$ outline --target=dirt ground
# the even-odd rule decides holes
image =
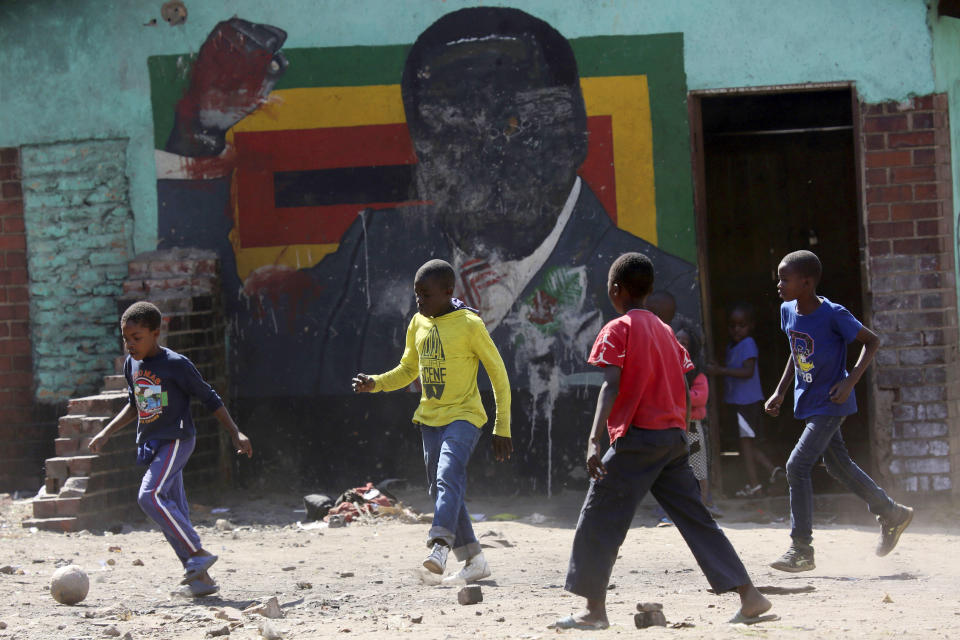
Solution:
[[[19,523],[30,514],[30,501],[0,497],[0,567],[10,565],[15,572],[0,576],[0,637],[32,640],[116,637],[170,639],[204,638],[227,627],[230,638],[257,639],[264,618],[234,611],[276,597],[285,617],[271,621],[284,639],[338,637],[497,638],[583,638],[628,637],[671,638],[955,638],[960,630],[960,520],[957,507],[922,508],[896,550],[884,559],[873,554],[879,532],[859,510],[849,517],[820,516],[816,531],[816,570],[788,575],[766,567],[788,546],[785,499],[720,502],[727,515],[720,521],[758,585],[804,592],[768,596],[781,620],[749,626],[728,624],[738,607],[736,595],[713,596],[676,529],[655,527],[651,503],[642,505],[615,567],[608,599],[611,629],[594,632],[550,630],[549,623],[578,609],[582,601],[562,589],[581,494],[568,493],[554,498],[471,499],[470,511],[488,517],[511,513],[517,520],[479,522],[474,526],[481,541],[495,545],[484,550],[494,574],[482,583],[483,603],[459,606],[456,588],[426,584],[417,568],[425,555],[426,525],[379,519],[342,528],[303,529],[296,523],[304,518],[300,496],[230,494],[193,510],[205,547],[221,557],[211,572],[222,587],[217,596],[191,600],[177,592],[181,569],[159,532],[143,522],[131,523],[119,534],[89,532],[62,534],[25,530]],[[59,565],[80,564],[91,578],[88,598],[73,607],[55,603],[49,594],[49,578]],[[632,619],[637,602],[661,601],[668,623],[683,626],[637,630]],[[429,502],[416,486],[400,493],[406,504],[429,512]],[[217,529],[215,518],[229,519],[233,530]],[[212,515],[210,507],[230,509]]]

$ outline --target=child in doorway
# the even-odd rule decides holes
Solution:
[[[790,383],[794,380],[794,416],[805,422],[805,428],[787,461],[787,477],[790,489],[791,529],[792,544],[786,553],[769,566],[789,573],[815,569],[812,541],[812,468],[822,456],[829,473],[867,503],[881,525],[881,536],[875,555],[885,556],[895,547],[902,533],[912,521],[913,509],[895,502],[851,459],[844,443],[840,428],[845,417],[857,412],[854,387],[869,365],[879,346],[879,336],[862,324],[845,308],[815,293],[823,271],[819,258],[810,251],[801,250],[786,255],[778,266],[778,293],[784,301],[780,308],[781,327],[788,338],[791,353],[778,386],[766,403],[765,410],[772,415],[777,416]],[[848,373],[846,369],[847,344],[859,341],[863,346],[855,367]]]
[[[136,302],[126,309],[121,318],[121,330],[128,354],[122,368],[127,382],[129,402],[87,445],[93,454],[101,453],[112,435],[137,418],[137,462],[147,467],[139,490],[138,503],[146,514],[158,525],[183,565],[185,573],[181,584],[187,584],[191,594],[198,597],[215,593],[220,589],[207,572],[219,557],[204,550],[189,518],[189,508],[183,484],[183,470],[194,448],[196,431],[190,413],[190,397],[196,397],[211,411],[230,436],[237,453],[252,457],[252,447],[249,440],[236,426],[219,396],[202,377],[191,360],[158,344],[162,316],[160,310],[150,302]]]
[[[758,480],[756,465],[760,464],[769,475],[769,483],[773,482],[785,472],[782,468],[771,463],[760,446],[763,441],[762,410],[764,397],[759,380],[758,348],[752,336],[754,325],[754,310],[749,304],[737,303],[730,311],[728,324],[730,339],[726,352],[725,367],[710,364],[705,368],[708,374],[724,376],[724,424],[735,424],[738,430],[740,451],[743,458],[747,477],[747,484],[735,494],[739,497],[750,497],[759,495],[764,487]]]
[[[478,313],[454,297],[455,273],[450,264],[442,260],[430,260],[417,271],[413,284],[418,311],[409,323],[404,351],[398,367],[379,375],[357,374],[352,383],[355,392],[376,392],[402,389],[419,377],[422,385],[422,397],[413,418],[421,433],[429,490],[436,500],[433,521],[427,537],[428,555],[422,565],[432,573],[443,575],[449,551],[465,563],[460,571],[443,579],[445,583],[474,582],[492,575],[474,533],[465,503],[467,464],[487,419],[477,386],[478,364],[482,362],[492,384],[496,406],[493,440],[494,455],[499,462],[508,459],[512,452],[510,425],[510,389],[506,370],[498,351]]]
[[[735,621],[752,620],[766,612],[772,605],[753,585],[735,550],[702,503],[698,485],[689,463],[686,427],[690,408],[684,373],[694,366],[669,327],[644,308],[644,301],[653,286],[654,272],[652,262],[641,253],[627,253],[615,260],[608,275],[608,296],[620,316],[605,325],[596,339],[587,362],[603,369],[604,375],[586,451],[586,468],[592,480],[577,525],[565,588],[586,599],[585,610],[554,622],[553,628],[599,630],[609,627],[605,602],[610,575],[638,504],[649,490],[673,519],[715,592],[738,591],[742,605]],[[611,443],[605,454],[598,452],[605,426]]]
[[[690,445],[690,462],[695,477],[700,485],[701,499],[714,517],[722,517],[722,513],[713,505],[709,498],[709,441],[707,427],[704,421],[706,417],[709,394],[709,385],[706,375],[701,372],[698,365],[701,351],[700,333],[694,325],[686,321],[680,321],[675,332],[677,340],[687,351],[695,367],[685,374],[690,396],[690,421],[687,428]]]

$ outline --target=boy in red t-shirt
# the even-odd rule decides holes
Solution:
[[[605,325],[596,340],[587,362],[604,369],[604,381],[599,394],[586,454],[587,470],[592,479],[577,526],[565,587],[568,591],[586,598],[586,610],[556,621],[554,628],[603,629],[609,626],[604,602],[612,569],[638,505],[649,490],[678,527],[715,593],[737,590],[742,608],[731,622],[756,621],[772,604],[754,587],[738,555],[700,499],[698,483],[689,464],[686,428],[689,412],[689,397],[684,373],[694,366],[669,327],[642,306],[651,289],[655,278],[651,260],[637,252],[620,256],[609,269],[608,296],[621,316]],[[604,425],[608,431],[611,445],[601,459],[598,449]]]

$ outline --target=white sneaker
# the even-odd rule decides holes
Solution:
[[[445,584],[473,583],[490,576],[491,572],[489,566],[482,553],[479,553],[466,561],[464,565],[459,572],[450,575],[444,578],[442,582]]]
[[[446,562],[449,551],[449,547],[435,542],[430,553],[423,563],[424,568],[433,573],[438,574],[443,574],[445,569]]]

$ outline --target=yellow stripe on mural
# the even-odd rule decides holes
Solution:
[[[612,120],[614,164],[619,227],[657,245],[654,167],[649,91],[646,76],[581,77],[581,83],[588,115],[610,115]],[[303,88],[272,91],[269,103],[242,120],[228,132],[228,141],[232,142],[233,133],[359,126],[402,123],[405,119],[399,85],[373,85],[369,86]],[[248,248],[240,247],[235,245],[239,275],[244,279],[259,266],[279,264],[295,268],[309,268],[337,249],[337,244],[306,244]]]
[[[657,235],[652,130],[648,84],[646,76],[581,77],[581,83],[588,115],[610,115],[612,119],[618,226],[652,244],[657,245]]]
[[[403,123],[405,119],[399,85],[372,85],[352,87],[326,87],[277,90],[272,92],[268,103],[236,124],[232,130],[240,132],[343,127]]]

